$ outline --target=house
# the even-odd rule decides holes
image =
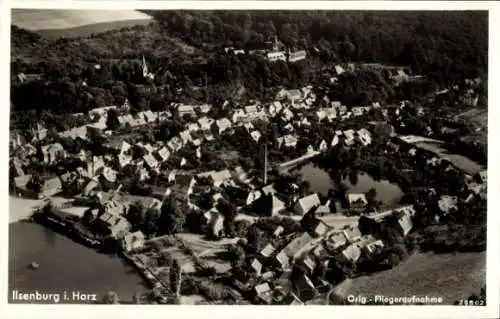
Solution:
[[[321,205],[320,199],[316,193],[302,198],[298,200],[294,207],[294,210],[295,214],[299,215],[303,215],[307,213],[313,208]]]
[[[374,254],[378,249],[384,248],[384,244],[382,240],[373,240],[368,243],[364,245],[362,249],[364,253],[370,256]]]
[[[258,276],[260,276],[263,266],[261,262],[260,262],[258,258],[254,258],[250,264],[250,267],[252,271],[253,272]]]
[[[113,183],[116,181],[118,173],[114,170],[111,168],[107,166],[104,166],[95,171],[96,176],[97,175],[99,175],[107,181]]]
[[[198,109],[200,113],[204,114],[208,113],[212,109],[212,105],[208,104],[202,104],[198,106]]]
[[[343,231],[344,235],[348,243],[354,243],[358,241],[362,238],[362,234],[358,227],[350,227],[344,230]]]
[[[246,122],[248,123],[245,123],[241,126],[246,129],[247,132],[250,132],[254,130],[254,125],[250,122]]]
[[[301,261],[299,264],[299,268],[300,267],[304,270],[306,274],[311,275],[316,267],[316,262],[309,256],[305,256]]]
[[[256,131],[251,132],[250,135],[253,140],[257,143],[258,143],[262,135],[263,134],[259,133],[261,132],[256,130]]]
[[[337,135],[335,135],[332,140],[331,145],[333,147],[337,145],[338,145],[339,141],[339,136]]]
[[[338,65],[337,64],[334,68],[337,76],[342,74],[342,73],[346,72],[342,66]]]
[[[145,163],[149,168],[149,169],[154,170],[158,168],[159,166],[159,164],[153,155],[149,154],[145,154],[143,157],[143,159]]]
[[[325,204],[318,207],[315,212],[316,214],[321,216],[327,214],[331,213],[331,208],[332,202],[329,200],[327,200],[327,201]]]
[[[308,117],[304,117],[299,121],[298,122],[299,127],[307,127],[311,126],[311,122],[306,118]]]
[[[302,98],[302,94],[301,94],[300,90],[296,89],[291,89],[293,90],[283,90],[278,93],[277,99],[280,100],[284,98],[288,99],[292,103]]]
[[[257,299],[265,304],[270,304],[272,301],[272,292],[271,288],[268,283],[264,283],[258,285],[254,287],[254,292]]]
[[[306,150],[306,154],[310,154],[315,152],[314,147],[311,145],[309,145]]]
[[[154,152],[153,155],[156,156],[157,160],[161,162],[163,162],[167,161],[170,156],[170,152],[167,147],[164,146]]]
[[[302,60],[306,59],[307,55],[306,51],[304,50],[298,50],[300,51],[290,52],[288,54],[288,62],[293,63]]]
[[[224,183],[232,179],[232,177],[230,171],[226,169],[221,171],[211,173],[210,176],[211,181],[213,186],[218,187],[219,187]]]
[[[63,185],[59,177],[54,177],[49,179],[48,179],[43,182],[40,192],[38,195],[39,198],[49,197],[55,195],[63,191]]]
[[[185,115],[189,115],[193,116],[196,114],[194,109],[192,105],[179,104],[177,108],[177,111],[180,117],[182,117]]]
[[[198,119],[197,123],[202,131],[210,131],[211,128],[215,121],[211,118],[205,117],[201,117],[203,118]]]
[[[397,220],[397,225],[399,228],[402,234],[405,236],[409,233],[413,226],[413,224],[410,216],[406,214],[402,214]]]
[[[172,138],[167,142],[168,149],[169,148],[172,153],[178,151],[183,148],[182,144],[182,140],[178,137],[176,136]]]
[[[142,248],[143,247],[145,242],[145,238],[144,234],[140,231],[136,231],[136,232],[126,234],[122,240],[122,246],[125,251],[128,252],[138,249]]]
[[[282,252],[287,256],[290,258],[295,259],[300,256],[300,255],[304,250],[305,248],[309,248],[311,244],[314,240],[308,233],[303,233],[303,234],[299,236],[294,239],[283,248]]]
[[[442,195],[438,201],[438,206],[439,208],[445,215],[455,210],[457,210],[457,204],[458,200],[456,196]]]
[[[36,125],[36,128],[32,130],[33,136],[32,142],[39,141],[41,141],[45,139],[47,135],[48,130],[40,125],[38,122]]]
[[[279,51],[275,52],[268,52],[266,55],[267,60],[268,60],[272,62],[281,61],[286,61],[286,56],[284,51]]]
[[[229,119],[225,118],[221,118],[221,119],[215,121],[214,125],[212,126],[217,134],[221,134],[228,129],[232,127],[232,125]]]
[[[354,243],[348,246],[344,249],[342,251],[338,256],[338,257],[341,261],[348,262],[356,262],[361,256],[361,251],[358,244]]]
[[[372,140],[371,134],[367,129],[363,128],[357,131],[358,139],[359,140],[361,144],[365,146],[370,144]]]
[[[345,140],[346,145],[350,145],[354,144],[355,140],[355,134],[354,130],[350,129],[343,132],[345,138],[344,142]]]
[[[207,211],[204,215],[205,220],[206,222],[205,226],[208,234],[213,237],[217,238],[222,236],[224,227],[224,216],[217,211],[217,209],[213,208],[211,210]]]
[[[322,140],[318,147],[318,151],[322,152],[326,152],[324,151],[328,150],[328,145],[326,141],[324,140]]]
[[[298,140],[296,136],[289,134],[282,137],[280,137],[276,140],[278,140],[278,144],[280,148],[286,147],[287,148],[292,148],[296,147]]]
[[[259,253],[262,257],[267,258],[271,257],[271,256],[275,251],[276,250],[273,246],[272,244],[267,244]]]
[[[48,164],[51,164],[57,161],[66,157],[66,153],[63,146],[59,143],[53,143],[55,144],[51,144],[42,146],[43,161]]]
[[[241,183],[246,184],[250,183],[251,179],[249,178],[247,173],[245,172],[241,166],[236,166],[231,172],[232,178],[237,182]]]
[[[330,251],[334,251],[340,247],[345,245],[347,243],[347,239],[346,235],[344,231],[333,231],[327,235],[326,245],[327,247]]]
[[[232,114],[231,117],[232,122],[235,123],[239,122],[242,119],[246,118],[247,115],[243,109],[239,108],[240,109],[235,109]]]
[[[262,193],[267,196],[276,193],[276,191],[273,184],[269,184],[261,188]]]
[[[281,226],[277,226],[275,230],[273,232],[273,236],[276,237],[280,236],[283,232],[284,230],[283,226],[279,225]]]
[[[97,220],[97,224],[100,228],[103,235],[109,235],[115,238],[123,237],[130,229],[130,225],[127,220],[123,217],[107,211],[101,215]]]
[[[327,256],[329,255],[323,244],[319,244],[319,245],[315,247],[312,251],[312,254],[317,258],[323,260],[325,256]]]
[[[281,113],[281,119],[286,122],[288,122],[292,120],[294,116],[293,112],[288,109],[289,108],[284,108]]]
[[[276,263],[279,268],[284,270],[287,269],[288,269],[290,262],[290,257],[284,252],[282,251],[276,255],[275,260]]]
[[[176,174],[174,178],[175,182],[175,186],[180,192],[185,193],[188,197],[193,191],[194,185],[196,184],[196,180],[193,176],[189,175],[180,174]]]
[[[253,210],[266,216],[274,216],[278,214],[286,208],[285,204],[274,195],[273,194],[270,194],[262,196],[253,202]]]
[[[288,133],[292,133],[296,130],[295,129],[291,123],[289,123],[283,127],[283,130],[290,132]]]
[[[182,130],[179,134],[179,136],[181,140],[183,145],[187,145],[191,140],[192,139],[191,136],[190,132],[187,130],[183,131]]]
[[[89,111],[89,116],[91,119],[95,119],[97,117],[107,117],[108,111],[110,111],[112,109],[116,109],[116,106],[107,106],[103,107],[95,108]]]
[[[268,111],[269,115],[273,116],[273,117],[279,113],[282,109],[283,107],[280,101],[273,101],[269,106]]]
[[[351,193],[347,193],[349,194],[346,194],[348,204],[351,209],[364,209],[368,203],[366,196],[364,193],[355,194]]]

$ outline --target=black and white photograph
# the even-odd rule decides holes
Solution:
[[[10,56],[4,57],[9,75],[8,100],[2,105],[9,117],[8,226],[8,248],[8,280],[3,288],[8,304],[219,305],[427,306],[484,307],[499,303],[487,296],[487,225],[489,40],[489,10],[407,10],[261,9],[257,3],[254,9],[149,9],[10,8]]]

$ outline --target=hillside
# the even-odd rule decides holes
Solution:
[[[348,294],[369,296],[380,295],[400,297],[413,295],[443,297],[445,305],[452,305],[456,300],[465,298],[485,285],[486,281],[485,258],[485,253],[450,253],[444,254],[420,253],[410,257],[407,261],[390,270],[353,279]]]
[[[30,31],[51,30],[52,35],[56,33],[55,30],[74,29],[72,36],[84,35],[76,33],[76,28],[93,25],[98,25],[99,27],[80,29],[85,33],[89,32],[86,30],[92,30],[92,33],[98,33],[109,30],[107,24],[112,24],[118,22],[123,26],[131,26],[138,22],[150,21],[152,18],[148,15],[139,11],[129,10],[62,10],[18,9],[12,9],[11,24]],[[60,35],[65,35],[63,30]]]

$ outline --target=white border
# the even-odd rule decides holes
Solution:
[[[78,316],[82,317],[129,318],[169,317],[180,318],[214,317],[219,318],[267,318],[271,317],[302,318],[336,317],[405,318],[499,318],[498,288],[500,284],[499,271],[499,215],[495,208],[500,207],[499,181],[499,168],[495,164],[500,161],[499,154],[494,142],[489,146],[488,161],[489,189],[488,208],[487,291],[488,307],[428,306],[381,306],[357,307],[313,306],[301,307],[265,306],[241,306],[237,307],[219,306],[138,306],[40,305],[7,305],[7,293],[8,271],[4,272],[1,277],[0,299],[1,315],[6,314],[6,318],[64,318]],[[499,126],[494,123],[495,119],[500,119],[498,106],[500,101],[498,90],[499,84],[500,66],[498,62],[500,37],[493,30],[500,30],[500,3],[493,1],[350,1],[333,2],[317,1],[167,1],[48,1],[0,0],[1,9],[0,24],[1,37],[0,96],[0,124],[4,132],[0,135],[2,168],[8,168],[8,124],[9,120],[10,38],[10,8],[71,9],[190,9],[195,10],[212,9],[233,9],[248,10],[265,9],[298,10],[302,9],[333,10],[345,9],[358,10],[489,10],[489,104],[497,107],[489,107],[489,141],[496,141],[499,136]],[[4,221],[0,225],[0,269],[8,270],[8,253],[7,249],[8,221],[8,170],[1,170],[1,195]]]

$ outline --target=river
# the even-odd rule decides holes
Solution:
[[[357,176],[358,180],[354,186],[347,178],[341,181],[346,185],[349,191],[355,193],[366,193],[373,187],[377,192],[376,200],[380,201],[386,205],[391,205],[398,204],[400,199],[404,194],[398,185],[389,182],[385,180],[376,181],[368,174],[360,171]],[[300,168],[298,171],[304,179],[310,183],[311,191],[326,195],[328,194],[329,189],[334,189],[338,187],[326,171],[318,167],[312,163],[308,163]]]
[[[8,278],[9,296],[9,302],[23,302],[12,300],[12,291],[17,290],[21,293],[33,293],[37,291],[41,293],[58,293],[62,295],[66,291],[70,296],[74,292],[86,294],[96,294],[99,301],[107,291],[115,291],[122,302],[132,302],[134,293],[148,291],[148,287],[135,269],[118,256],[111,256],[99,253],[73,241],[38,224],[26,222],[17,222],[9,225],[9,274]],[[33,261],[40,265],[39,269],[33,270],[28,267]],[[79,303],[79,301],[69,300],[65,302],[61,300],[61,303]]]

